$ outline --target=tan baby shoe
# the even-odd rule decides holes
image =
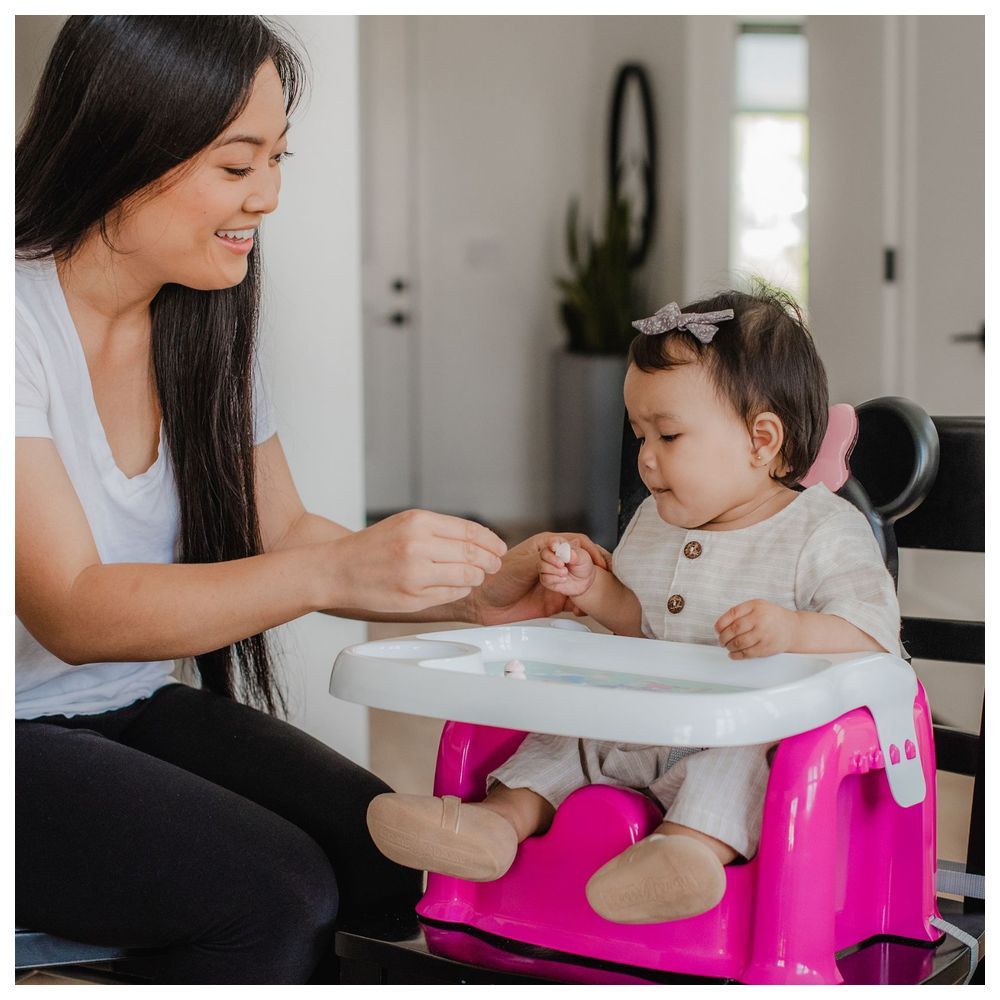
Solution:
[[[513,827],[501,816],[478,804],[464,803],[455,796],[436,797],[384,792],[371,801],[367,813],[367,824],[375,844],[385,856],[404,866],[474,881],[492,881],[502,876],[513,862],[517,849],[517,836]]]
[[[633,845],[598,869],[586,885],[586,896],[592,908],[607,920],[624,924],[644,924],[682,919],[706,912],[718,904],[724,895],[726,884],[725,868],[713,851],[705,844],[690,836],[653,834]]]

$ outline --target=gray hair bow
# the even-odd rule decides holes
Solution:
[[[734,311],[730,309],[705,313],[682,313],[676,302],[671,302],[659,310],[651,317],[634,321],[631,325],[645,335],[654,335],[664,333],[674,329],[687,330],[703,343],[710,343],[718,329],[715,323],[734,318]]]

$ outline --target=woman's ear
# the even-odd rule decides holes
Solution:
[[[751,429],[751,441],[752,447],[751,462],[754,467],[769,467],[780,455],[784,439],[784,430],[782,422],[778,416],[772,412],[766,411],[755,416]]]

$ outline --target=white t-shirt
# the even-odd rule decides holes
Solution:
[[[757,524],[729,531],[689,530],[668,524],[659,517],[653,496],[646,499],[639,507],[612,556],[615,575],[638,596],[642,609],[642,632],[649,638],[718,644],[714,623],[726,610],[751,599],[764,599],[786,608],[840,616],[872,637],[890,653],[900,655],[900,614],[895,588],[867,519],[852,505],[821,484],[805,489],[785,508]]]
[[[174,563],[179,523],[179,507],[172,466],[161,426],[158,454],[150,469],[129,479],[116,465],[97,410],[85,356],[52,261],[17,262],[15,280],[16,436],[52,438],[78,496],[103,563]],[[123,707],[171,682],[174,661],[144,662],[107,662],[72,666],[57,658],[37,641],[18,619],[15,626],[16,718],[27,719],[53,714],[68,715],[93,714]],[[274,434],[273,412],[258,369],[255,380],[255,444]]]

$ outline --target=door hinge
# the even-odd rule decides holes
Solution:
[[[885,283],[894,283],[896,279],[896,250],[893,246],[884,248],[883,267],[883,279]]]

